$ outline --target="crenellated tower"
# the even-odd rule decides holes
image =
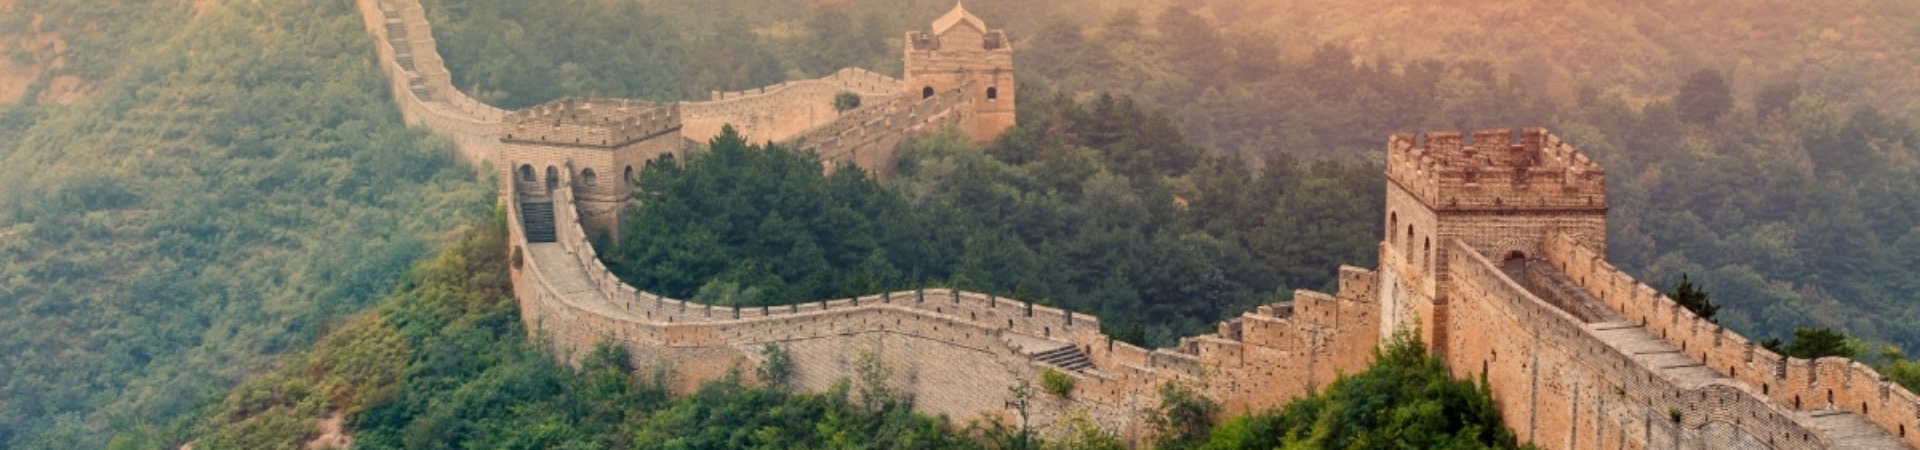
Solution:
[[[1382,299],[1382,331],[1417,324],[1425,340],[1443,355],[1448,341],[1447,242],[1457,238],[1489,258],[1539,258],[1552,235],[1562,232],[1601,255],[1606,251],[1606,201],[1603,168],[1542,128],[1480,130],[1468,136],[1458,132],[1432,132],[1419,135],[1397,134],[1388,140],[1385,233],[1379,249]]]
[[[952,89],[964,89],[971,100],[972,115],[962,120],[961,127],[976,143],[990,141],[1015,124],[1015,84],[1013,74],[1013,50],[1004,30],[989,30],[983,21],[957,4],[954,9],[934,22],[930,32],[913,31],[906,34],[903,72],[905,85],[922,98],[929,98]]]
[[[569,185],[575,197],[575,208],[589,236],[610,241],[617,237],[621,215],[630,197],[634,179],[649,160],[668,154],[684,157],[685,144],[680,132],[682,125],[679,104],[664,104],[637,100],[565,98],[511,113],[502,120],[499,130],[502,165],[499,169],[502,182],[513,182],[522,197],[542,198],[561,184]]]

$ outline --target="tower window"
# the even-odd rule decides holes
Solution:
[[[597,185],[597,174],[591,169],[583,169],[580,176],[585,185],[589,186],[593,186]]]
[[[1412,244],[1414,241],[1415,234],[1413,225],[1410,224],[1407,229],[1405,245],[1405,249],[1403,254],[1403,258],[1406,262],[1411,263],[1415,255],[1412,252]]]
[[[931,98],[934,94],[934,89],[930,86],[926,86],[928,87],[924,87],[922,91],[923,99],[927,98]]]
[[[1390,222],[1386,232],[1389,242],[1397,242],[1392,231],[1398,229],[1397,212],[1390,212]]]
[[[991,101],[992,100],[997,100],[998,96],[997,87],[989,87],[986,91],[986,98]]]
[[[1423,250],[1420,258],[1424,261],[1424,269],[1431,273],[1433,264],[1431,246],[1431,237],[1423,239]]]
[[[519,173],[521,181],[526,182],[532,182],[536,181],[536,176],[533,168],[529,165],[522,164],[519,169]]]

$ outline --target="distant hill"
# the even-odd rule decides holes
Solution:
[[[1716,69],[1728,74],[1737,96],[1745,100],[1770,82],[1795,81],[1830,98],[1868,102],[1885,109],[1920,114],[1920,2],[1897,0],[1810,2],[1787,0],[1606,0],[1564,1],[1547,0],[1445,1],[1382,0],[1191,0],[1179,2],[1227,27],[1266,30],[1297,46],[1329,42],[1347,46],[1363,58],[1383,57],[1394,60],[1469,57],[1489,60],[1563,99],[1571,98],[1583,82],[1602,89],[1621,89],[1633,98],[1667,97],[1677,90],[1684,74],[1699,69]]]

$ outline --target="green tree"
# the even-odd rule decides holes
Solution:
[[[1799,327],[1795,329],[1793,339],[1783,345],[1777,338],[1765,342],[1762,346],[1786,356],[1809,359],[1824,357],[1836,357],[1851,358],[1860,355],[1860,345],[1844,333],[1823,327]]]
[[[1044,391],[1060,399],[1067,399],[1071,397],[1075,382],[1072,377],[1062,372],[1049,368],[1045,368],[1041,374],[1041,385]]]
[[[1683,272],[1681,282],[1677,284],[1674,290],[1665,294],[1671,299],[1703,319],[1713,323],[1719,322],[1716,317],[1721,307],[1712,302],[1707,291],[1696,287],[1691,281],[1690,276]]]
[[[833,107],[836,112],[843,113],[857,108],[861,106],[861,97],[856,93],[849,91],[843,91],[836,93],[833,102]]]
[[[762,350],[762,354],[765,360],[756,368],[756,377],[768,387],[782,388],[787,387],[792,374],[793,362],[790,353],[784,348],[772,343],[767,343]]]
[[[1732,109],[1734,100],[1730,88],[1722,74],[1718,70],[1702,69],[1687,75],[1674,101],[1680,110],[1681,118],[1689,123],[1700,124],[1712,124]]]
[[[1212,400],[1184,386],[1169,382],[1159,388],[1161,402],[1150,419],[1156,436],[1155,447],[1161,449],[1180,449],[1197,448],[1206,443],[1220,409],[1219,405]]]

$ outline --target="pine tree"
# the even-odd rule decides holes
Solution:
[[[1717,323],[1716,315],[1720,307],[1712,302],[1707,291],[1696,287],[1691,281],[1687,274],[1683,274],[1683,279],[1673,292],[1666,295],[1680,305],[1693,312],[1701,318],[1713,323]]]

